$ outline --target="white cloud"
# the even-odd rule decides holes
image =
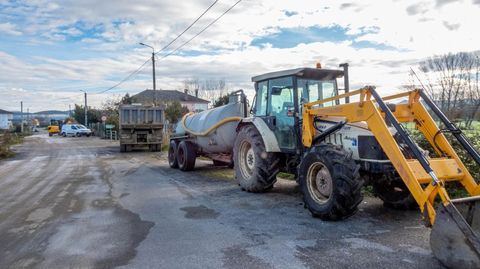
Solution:
[[[6,23],[0,23],[0,33],[4,33],[5,34],[17,36],[22,35],[22,34],[20,31],[16,30],[16,26],[13,24],[8,22]]]
[[[350,62],[352,85],[357,86],[371,84],[379,86],[383,92],[393,92],[406,82],[409,67],[424,57],[449,52],[478,50],[480,46],[480,37],[476,35],[480,6],[466,1],[380,1],[368,0],[343,3],[332,0],[319,1],[303,0],[288,1],[266,0],[261,1],[245,0],[185,48],[207,53],[203,55],[191,57],[183,55],[172,56],[157,63],[157,84],[164,89],[181,89],[183,80],[192,77],[204,78],[208,77],[225,78],[231,87],[251,88],[250,77],[259,73],[300,66],[312,66],[318,59],[332,69],[342,62]],[[149,52],[147,48],[135,47],[138,42],[144,42],[159,48],[171,40],[198,16],[213,1],[164,1],[142,0],[136,1],[120,0],[114,2],[91,0],[79,1],[69,0],[65,1],[37,0],[5,7],[4,12],[26,18],[23,25],[8,21],[0,24],[0,32],[22,30],[33,42],[59,44],[66,41],[65,36],[82,37],[76,44],[78,57],[69,58],[41,55],[29,58],[18,58],[10,51],[0,52],[0,86],[4,89],[22,88],[28,92],[44,89],[66,97],[73,91],[78,95],[78,88],[99,91],[113,85],[147,59]],[[327,35],[321,40],[282,49],[266,43],[262,48],[249,45],[255,38],[271,35],[287,28],[330,27],[343,27],[352,38],[346,41],[332,42]],[[229,7],[235,0],[220,1],[204,18],[171,47],[174,48],[192,36]],[[150,65],[135,80],[127,82],[114,92],[125,93],[126,89],[143,89],[151,86]],[[379,48],[355,48],[354,44],[361,41],[393,47],[398,50],[386,50]],[[104,95],[92,95],[92,104],[100,104]],[[0,106],[8,106],[10,101],[1,99]],[[39,99],[49,97],[40,94]]]

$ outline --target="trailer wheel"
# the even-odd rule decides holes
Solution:
[[[372,185],[375,195],[383,201],[385,207],[401,210],[410,210],[418,208],[418,205],[408,189],[401,178],[397,173],[389,173],[387,174],[381,175],[378,179],[374,180]]]
[[[177,147],[177,143],[173,140],[171,140],[169,145],[168,154],[168,159],[169,165],[170,167],[175,169],[179,167],[178,164],[177,155],[176,157]]]
[[[195,165],[196,155],[195,147],[191,142],[187,141],[181,141],[178,146],[176,154],[178,165],[180,170],[185,171],[189,171],[193,170]]]
[[[126,152],[126,145],[124,144],[120,144],[120,152]]]
[[[321,144],[312,148],[309,152],[305,154],[301,162],[299,170],[299,181],[305,205],[314,216],[324,220],[339,220],[344,219],[356,213],[359,204],[363,198],[361,191],[362,182],[359,175],[359,169],[349,153],[345,151],[342,147],[329,144]]]
[[[262,137],[255,127],[251,125],[248,125],[241,128],[237,135],[234,145],[234,161],[235,177],[237,182],[241,187],[244,190],[251,192],[264,192],[270,190],[276,181],[276,176],[279,171],[279,164],[280,160],[276,154],[271,152],[266,152],[265,146]]]

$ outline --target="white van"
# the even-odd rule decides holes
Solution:
[[[91,134],[92,133],[90,129],[86,128],[84,125],[78,124],[64,124],[62,127],[60,134],[65,137],[68,136],[75,136],[79,137],[81,136],[85,136],[89,137]]]

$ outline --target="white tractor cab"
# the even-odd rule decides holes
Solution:
[[[75,136],[79,137],[81,136],[85,136],[89,137],[92,133],[92,131],[84,126],[85,125],[77,124],[64,124],[62,127],[60,134],[64,137],[69,136]]]

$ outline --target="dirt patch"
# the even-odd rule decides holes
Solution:
[[[213,219],[217,218],[220,214],[214,210],[206,207],[207,206],[201,205],[200,206],[192,207],[185,207],[181,208],[181,210],[186,212],[185,217],[185,218],[194,219]]]
[[[52,209],[50,208],[38,208],[28,215],[26,221],[30,221],[37,222],[43,221],[49,218],[53,215]]]
[[[248,251],[244,247],[238,246],[232,246],[223,250],[223,266],[226,268],[237,268],[241,269],[246,268],[273,268],[275,267],[268,263],[257,257],[248,254]]]

